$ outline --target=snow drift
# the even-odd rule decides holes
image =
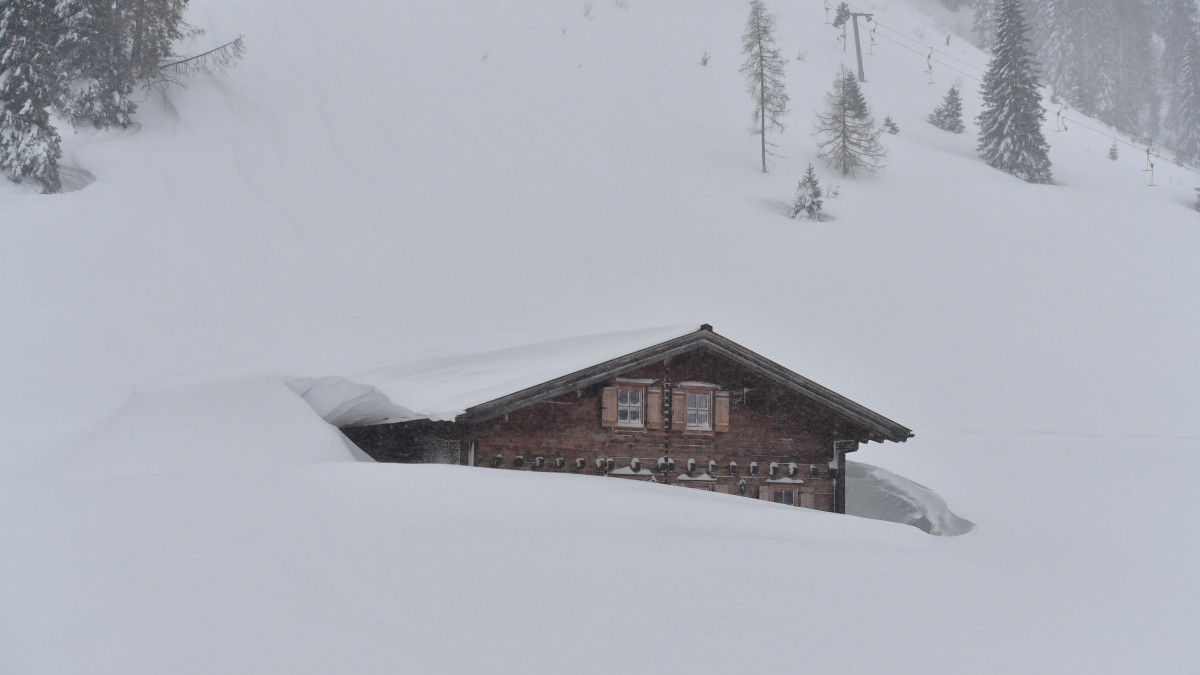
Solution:
[[[846,513],[851,515],[900,523],[916,527],[930,534],[942,536],[957,536],[971,531],[976,525],[954,514],[943,499],[928,488],[884,469],[864,463],[847,461],[846,465],[847,492]]]

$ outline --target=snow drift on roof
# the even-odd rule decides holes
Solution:
[[[327,421],[338,426],[404,421],[411,419],[453,420],[468,408],[620,356],[653,346],[696,331],[698,326],[688,325],[564,338],[479,353],[454,354],[431,359],[411,361],[398,360],[390,364],[344,377],[298,378],[304,396]]]

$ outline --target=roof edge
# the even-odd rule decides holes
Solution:
[[[710,324],[703,324],[698,330],[666,341],[512,393],[469,408],[457,417],[455,421],[468,424],[482,422],[532,404],[586,387],[624,372],[704,346],[753,370],[759,371],[771,379],[831,409],[873,432],[871,440],[903,442],[914,435],[911,430],[738,344],[714,332]]]

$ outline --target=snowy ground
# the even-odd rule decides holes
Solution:
[[[977,113],[976,82],[937,64],[929,86],[922,44],[938,46],[963,73],[978,73],[987,58],[942,30],[958,24],[932,0],[863,2],[892,33],[867,58],[866,94],[878,119],[889,113],[901,126],[884,173],[847,180],[819,171],[842,195],[826,204],[836,221],[798,224],[781,216],[814,149],[809,127],[844,55],[819,3],[772,1],[788,66],[792,113],[771,173],[762,175],[737,53],[746,7],[740,0],[591,2],[548,0],[401,3],[193,0],[192,18],[214,43],[245,33],[248,55],[232,73],[144,103],[138,132],[72,135],[66,160],[97,178],[82,190],[50,198],[0,183],[0,673],[321,672],[719,672],[790,659],[835,672],[1195,672],[1200,669],[1195,475],[1200,474],[1200,307],[1197,303],[1200,215],[1189,208],[1200,176],[1160,161],[1152,189],[1134,148],[1109,162],[1105,136],[1047,125],[1058,186],[1031,186],[993,171],[975,159],[973,131],[955,137],[922,121],[959,77],[969,117]],[[914,528],[644,484],[444,467],[356,463],[338,434],[286,385],[295,378],[405,373],[422,363],[471,374],[475,356],[568,337],[701,323],[917,431],[908,444],[871,447],[854,458],[928,486],[977,528],[959,537],[932,537]]]

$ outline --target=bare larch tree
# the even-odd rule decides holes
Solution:
[[[755,102],[754,121],[754,132],[760,135],[762,162],[762,172],[767,172],[767,148],[766,133],[769,127],[784,131],[782,119],[788,112],[787,106],[789,99],[785,91],[784,74],[785,59],[781,57],[779,48],[775,46],[774,33],[777,19],[768,12],[760,0],[751,0],[750,13],[742,39],[744,53],[746,58],[740,70],[746,77],[748,90]]]

